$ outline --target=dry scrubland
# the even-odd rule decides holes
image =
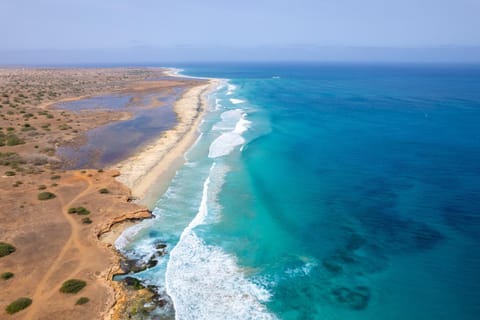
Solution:
[[[141,307],[124,304],[135,297],[145,299],[152,295],[146,290],[138,290],[134,293],[125,291],[121,284],[111,282],[112,275],[119,271],[119,255],[109,248],[114,236],[104,236],[118,227],[117,223],[149,217],[150,213],[146,208],[131,202],[130,190],[115,179],[119,171],[95,169],[63,171],[60,160],[55,157],[55,150],[60,145],[68,143],[81,143],[83,135],[89,129],[114,121],[124,119],[130,115],[123,111],[93,111],[76,113],[53,108],[52,103],[112,92],[128,92],[138,95],[151,92],[168,91],[173,87],[194,85],[195,81],[174,78],[158,80],[164,74],[158,69],[0,69],[0,319],[95,319],[127,317],[124,309],[141,316]],[[105,240],[100,242],[101,234]]]

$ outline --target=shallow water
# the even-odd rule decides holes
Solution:
[[[111,109],[117,111],[127,111],[132,113],[132,118],[125,120],[119,121],[90,130],[86,134],[86,143],[79,146],[62,146],[57,149],[57,155],[64,160],[66,169],[93,168],[102,168],[115,163],[133,154],[156,138],[163,132],[172,128],[176,123],[176,115],[173,109],[173,103],[184,91],[176,87],[167,97],[162,94],[147,94],[134,98],[129,95],[107,95],[57,104],[57,107],[74,111],[82,111],[92,109]],[[156,105],[161,102],[161,106]]]
[[[168,253],[157,266],[137,275],[147,283],[156,285],[170,293],[179,319],[476,319],[480,311],[480,212],[480,68],[475,66],[391,65],[279,65],[185,65],[185,72],[192,75],[230,78],[230,82],[210,97],[210,108],[201,127],[202,135],[186,156],[187,163],[177,174],[166,193],[160,198],[154,211],[156,218],[130,228],[116,243],[127,255],[147,259],[158,241],[168,243]]]

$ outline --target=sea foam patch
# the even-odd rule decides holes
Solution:
[[[236,89],[237,87],[235,85],[231,84],[227,84],[227,91],[226,95],[232,95]]]
[[[250,123],[248,120],[241,119],[236,127],[234,131],[221,134],[218,138],[214,140],[210,146],[209,151],[209,158],[216,158],[228,155],[238,146],[243,145],[245,141],[241,134],[247,130]]]
[[[215,196],[224,180],[217,175],[225,175],[225,167],[215,171],[215,164],[211,169],[211,173],[217,172],[212,178],[206,178],[197,215],[184,230],[176,247],[171,251],[166,273],[166,283],[167,291],[174,303],[176,314],[176,319],[188,320],[193,319],[233,319],[240,319],[244,320],[253,319],[275,319],[274,315],[270,314],[262,303],[267,302],[270,298],[270,293],[265,289],[247,279],[242,271],[238,266],[234,257],[225,253],[221,248],[205,244],[201,238],[193,230],[198,226],[205,223],[210,212],[209,199]],[[212,181],[215,185],[211,185]]]
[[[221,121],[217,122],[212,128],[213,131],[230,131],[234,129],[236,124],[242,117],[244,112],[240,109],[232,109],[234,110],[229,110],[222,113],[221,116]]]
[[[246,114],[242,114],[240,118],[237,121],[233,130],[226,132],[222,133],[219,137],[214,140],[210,146],[209,151],[209,158],[216,158],[224,156],[230,154],[236,147],[244,144],[245,140],[242,134],[248,130],[251,124],[251,122],[245,119]],[[217,124],[213,129],[220,130],[228,130],[231,119],[237,119],[239,112],[235,110],[231,110],[233,111],[228,111],[222,114],[222,121]],[[228,115],[225,113],[230,112]]]
[[[240,99],[232,98],[230,99],[229,99],[232,104],[241,104],[246,102],[247,101]]]

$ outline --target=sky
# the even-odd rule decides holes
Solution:
[[[431,48],[444,50],[444,55],[451,55],[451,47],[456,48],[455,55],[474,55],[480,47],[480,0],[474,0],[246,0],[240,1],[212,0],[0,0],[0,52],[8,53],[0,56],[4,60],[34,52],[39,56],[61,52],[68,52],[80,58],[94,52],[108,56],[111,52],[116,52],[124,58],[141,58],[163,54],[164,58],[172,58],[177,51],[183,59],[195,60],[195,56],[212,56],[223,58],[243,52],[244,56],[275,56],[275,49],[279,49],[278,54],[287,58],[303,57],[314,58],[322,53],[321,48],[328,48],[333,56],[353,48],[357,51],[361,48],[398,49],[397,53],[408,51],[411,56]]]

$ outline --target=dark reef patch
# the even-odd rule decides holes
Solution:
[[[369,287],[364,286],[357,286],[353,288],[343,287],[339,287],[332,290],[331,293],[334,300],[342,306],[354,310],[362,310],[367,308],[371,295]]]

